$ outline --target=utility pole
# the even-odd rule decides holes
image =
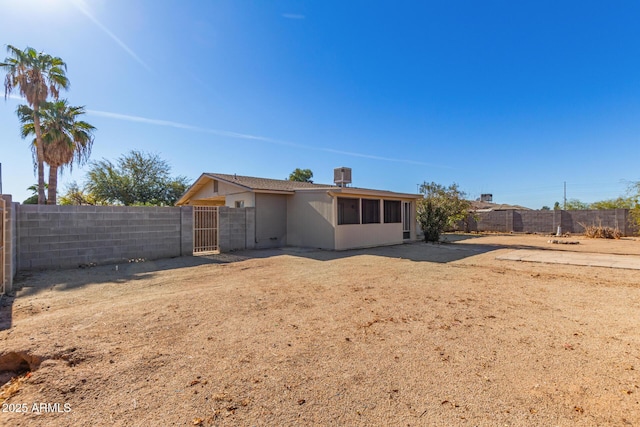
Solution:
[[[566,180],[564,183],[564,197],[563,210],[566,210],[566,205],[567,201],[566,194]]]

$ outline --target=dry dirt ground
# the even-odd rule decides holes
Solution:
[[[72,270],[23,274],[15,299],[3,297],[0,322],[0,363],[3,382],[20,373],[2,392],[1,426],[301,425],[550,426],[640,425],[640,271],[495,260],[497,256],[518,248],[640,255],[640,240],[598,241],[576,237],[580,245],[551,245],[545,236],[450,236],[448,244],[413,244],[340,253],[291,249],[246,252],[202,258],[193,257]]]

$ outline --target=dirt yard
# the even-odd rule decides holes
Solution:
[[[640,255],[640,239],[609,241],[574,238],[580,245],[551,245],[545,236],[449,236],[450,243],[437,245],[421,243],[341,253],[292,249],[247,252],[201,258],[184,258],[82,269],[24,274],[15,297],[0,300],[0,382],[12,381],[2,389],[0,425],[13,426],[307,425],[504,426],[551,426],[640,425],[640,270],[631,270],[495,260],[496,256],[520,248]]]

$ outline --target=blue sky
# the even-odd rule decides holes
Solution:
[[[64,95],[72,105],[86,105],[88,121],[97,127],[92,159],[115,159],[133,148],[156,153],[171,162],[173,175],[185,175],[194,180],[204,171],[285,179],[295,167],[313,169],[315,182],[331,183],[333,167],[352,167],[354,186],[415,193],[418,182],[458,183],[471,199],[492,192],[495,202],[519,204],[536,209],[563,199],[563,183],[567,182],[567,197],[590,202],[624,195],[629,181],[640,181],[640,3],[633,1],[601,2],[581,1],[460,1],[452,2],[384,1],[330,1],[0,0],[0,44],[38,49],[66,60],[71,87]],[[0,101],[0,135],[3,190],[20,202],[30,195],[26,188],[36,182],[27,141],[21,140],[15,110],[20,100]],[[62,186],[73,180],[82,183],[87,168],[76,167],[61,177]]]

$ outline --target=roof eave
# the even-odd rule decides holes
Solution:
[[[258,189],[251,189],[249,190],[255,192],[253,193],[268,194],[283,194],[290,195],[295,194],[295,191],[283,190],[278,190]]]
[[[204,173],[206,174],[202,174],[212,179],[227,183],[228,184],[232,185],[248,190],[252,191],[255,190],[251,187],[234,182],[210,173]]]
[[[205,184],[200,182],[202,179],[207,177],[206,174],[201,174],[199,178],[195,181],[175,203],[176,206],[181,206],[186,204],[192,194],[196,192],[195,190],[198,189],[198,190]]]
[[[385,198],[396,198],[417,200],[423,197],[421,194],[404,193],[400,193],[389,191],[383,190],[367,189],[363,189],[348,187],[336,187],[328,190],[333,193],[337,193],[346,195],[350,195],[371,196],[375,196]]]

